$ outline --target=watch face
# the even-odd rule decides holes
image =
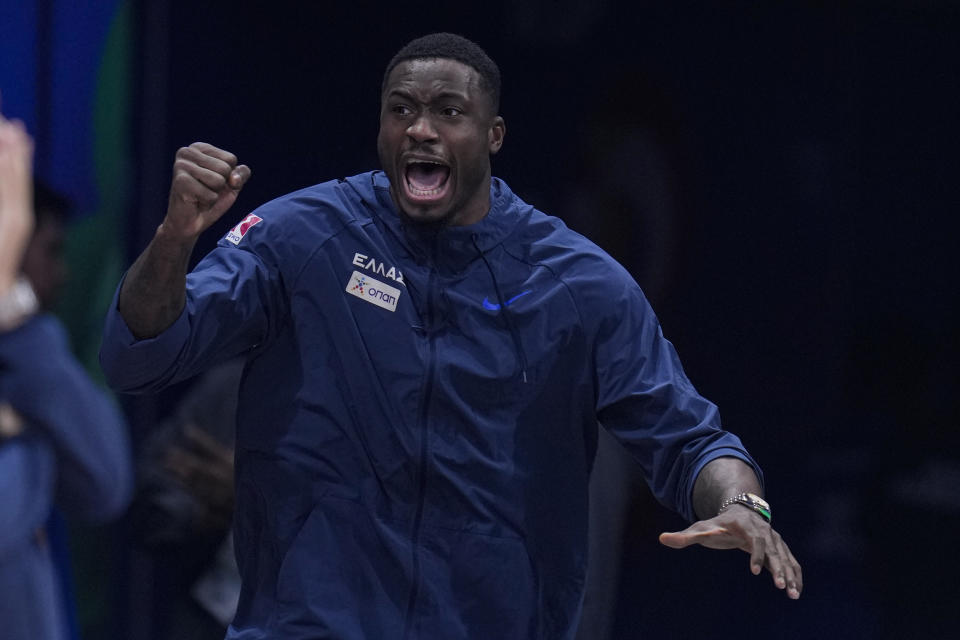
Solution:
[[[765,509],[769,510],[769,505],[766,501],[755,494],[751,493],[747,493],[746,495],[748,499],[752,502]]]

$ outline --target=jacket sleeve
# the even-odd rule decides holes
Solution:
[[[252,251],[225,245],[222,240],[220,245],[208,254],[187,277],[186,306],[173,325],[155,338],[136,340],[117,310],[118,289],[107,315],[100,353],[101,366],[111,387],[118,391],[130,393],[154,393],[169,385],[189,378],[211,366],[247,352],[267,340],[285,306],[280,293],[279,276]]]
[[[696,520],[692,504],[693,487],[699,471],[710,461],[720,456],[734,456],[751,464],[762,483],[762,471],[746,450],[738,437],[722,429],[718,408],[698,393],[685,374],[673,345],[664,336],[660,326],[639,285],[617,264],[612,275],[588,289],[587,297],[596,296],[587,308],[608,310],[596,319],[594,328],[594,366],[597,388],[597,413],[600,421],[632,454],[640,463],[650,488],[659,501],[690,521]]]
[[[117,516],[127,507],[132,489],[132,465],[126,425],[112,399],[92,381],[71,353],[62,326],[51,316],[41,316],[12,332],[0,334],[0,362],[4,371],[3,396],[25,420],[28,433],[38,435],[48,442],[56,457],[56,501],[66,512],[91,522],[100,522]]]
[[[52,507],[56,475],[56,460],[52,449],[44,439],[32,434],[15,437],[0,444],[0,558],[17,549],[45,523]]]

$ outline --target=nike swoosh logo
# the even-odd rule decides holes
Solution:
[[[488,310],[493,311],[499,310],[501,307],[501,305],[497,303],[491,303],[486,296],[483,300],[483,307]],[[505,306],[508,306],[518,299],[532,292],[532,290],[527,290],[522,292],[511,298],[504,303]]]

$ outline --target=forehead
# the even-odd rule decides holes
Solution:
[[[400,62],[390,73],[384,88],[384,98],[396,90],[412,94],[416,97],[425,97],[446,92],[462,93],[466,98],[475,98],[482,93],[479,73],[470,66],[455,60],[444,58],[429,58],[425,59],[413,59]]]

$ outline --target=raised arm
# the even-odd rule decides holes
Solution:
[[[8,120],[0,114],[0,304],[5,304],[6,308],[0,309],[0,330],[12,328],[20,321],[12,307],[16,301],[8,296],[15,296],[15,284],[19,275],[22,257],[33,231],[34,221],[32,205],[31,169],[33,152],[33,143],[21,122]]]
[[[173,169],[173,176],[166,215],[150,244],[130,268],[125,278],[119,295],[118,310],[134,336],[139,339],[154,337],[170,326],[180,314],[185,304],[185,285],[190,256],[199,236],[232,206],[251,173],[247,165],[239,165],[235,155],[206,143],[197,142],[178,150]]]
[[[132,485],[126,427],[109,398],[93,384],[71,354],[65,334],[52,316],[31,317],[36,305],[25,304],[16,284],[23,252],[34,224],[31,195],[32,181],[32,143],[22,124],[0,118],[0,375],[0,443],[7,438],[16,440],[3,445],[3,509],[35,528],[48,512],[54,482],[65,506],[90,519],[104,519],[117,515],[125,506]]]

